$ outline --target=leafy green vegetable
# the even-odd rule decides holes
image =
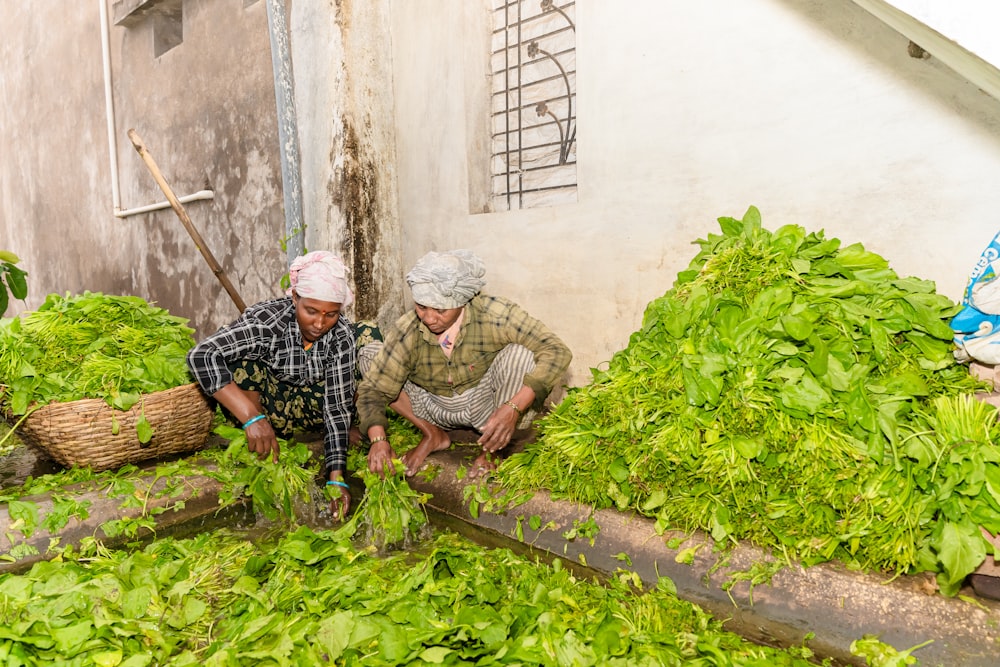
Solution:
[[[394,548],[409,548],[429,534],[429,523],[425,507],[426,502],[430,499],[430,494],[417,492],[408,483],[405,476],[405,467],[401,460],[394,458],[395,473],[382,477],[370,471],[362,460],[353,467],[355,476],[360,477],[365,484],[365,494],[355,512],[341,530],[342,535],[360,539],[363,544],[374,547],[379,554]]]
[[[140,394],[170,388],[190,381],[185,359],[187,351],[194,345],[193,330],[186,326],[186,321],[133,296],[115,296],[86,292],[76,296],[50,294],[39,309],[4,322],[0,329],[0,382],[7,386],[1,401],[15,414],[22,414],[29,403],[77,400],[83,398],[102,398],[118,410],[126,410],[137,402]]]
[[[882,642],[872,635],[867,635],[851,643],[850,649],[852,654],[866,659],[866,664],[876,667],[902,667],[919,663],[912,654],[913,651],[931,643],[927,642],[915,646],[903,651],[898,651],[893,647]]]
[[[568,541],[572,541],[579,537],[589,540],[590,547],[594,545],[595,539],[600,531],[600,527],[592,515],[585,520],[574,519],[573,526],[562,534],[562,537]]]
[[[1000,531],[1000,468],[996,409],[972,398],[984,385],[954,360],[950,319],[960,307],[934,291],[933,282],[900,277],[876,254],[791,224],[772,232],[761,227],[759,211],[751,207],[742,220],[720,218],[721,233],[698,241],[700,251],[666,294],[647,305],[641,327],[587,386],[571,389],[564,400],[536,423],[539,439],[501,463],[493,478],[509,493],[548,489],[554,497],[655,517],[657,529],[704,530],[722,546],[745,540],[808,564],[837,559],[852,567],[894,573],[933,571],[944,594],[954,594],[963,578],[983,561],[986,547],[978,526]]]
[[[677,600],[666,585],[643,593],[628,572],[602,585],[576,577],[557,561],[551,567],[501,549],[483,549],[449,533],[436,536],[421,552],[400,552],[380,559],[354,547],[344,532],[299,529],[250,539],[229,531],[218,531],[183,540],[162,538],[139,551],[109,551],[89,558],[37,563],[26,575],[0,575],[0,603],[5,619],[0,631],[0,654],[6,663],[31,667],[55,664],[230,666],[248,664],[277,665],[556,664],[605,665],[680,664],[808,666],[818,663],[806,645],[785,650],[755,645],[723,629],[721,624],[693,605]]]
[[[25,299],[27,295],[26,272],[16,266],[21,259],[11,251],[0,250],[0,317],[6,312],[11,297],[21,300]]]
[[[298,516],[296,509],[297,503],[311,503],[315,501],[312,491],[315,487],[319,466],[304,443],[279,439],[280,453],[277,463],[270,456],[262,460],[249,451],[245,434],[241,429],[221,423],[213,431],[228,440],[228,445],[224,453],[225,469],[216,475],[227,485],[220,495],[220,503],[225,505],[244,497],[250,498],[255,511],[270,521],[297,522]]]
[[[191,381],[186,362],[186,354],[194,345],[193,331],[186,321],[133,296],[115,296],[86,292],[77,296],[51,294],[37,311],[23,313],[19,317],[0,321],[0,407],[11,416],[26,415],[34,406],[85,399],[101,399],[117,410],[125,411],[140,401],[142,395],[182,385]],[[153,434],[149,422],[142,415],[136,426],[140,442],[149,442]],[[118,422],[112,419],[112,431],[117,434]]]

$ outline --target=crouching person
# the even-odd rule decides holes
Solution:
[[[368,345],[360,352],[359,365],[362,377],[357,394],[357,408],[361,432],[370,439],[369,468],[380,475],[392,470],[391,461],[396,455],[387,437],[386,406],[413,424],[423,434],[419,445],[402,456],[408,477],[417,473],[430,453],[450,448],[449,429],[476,429],[482,452],[473,463],[473,478],[496,467],[495,453],[508,445],[517,428],[527,428],[536,413],[569,366],[572,356],[568,348],[552,331],[511,300],[481,293],[485,272],[483,262],[469,250],[456,250],[448,252],[429,252],[405,275],[415,304],[413,311],[402,316],[383,336],[384,342]]]
[[[342,494],[331,502],[331,512],[338,521],[346,517],[352,500],[345,478],[349,432],[355,391],[356,352],[355,327],[341,312],[354,301],[343,261],[327,251],[316,251],[294,259],[289,270],[290,287],[285,297],[253,304],[236,320],[199,343],[187,354],[188,366],[204,392],[219,402],[244,428],[249,450],[263,459],[271,455],[276,462],[279,454],[278,437],[289,438],[294,431],[324,431],[324,454],[328,483],[337,486]]]

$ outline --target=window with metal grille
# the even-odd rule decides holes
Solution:
[[[576,201],[576,65],[575,2],[558,3],[553,0],[494,0],[491,66],[492,72],[492,209],[496,211],[538,207]]]

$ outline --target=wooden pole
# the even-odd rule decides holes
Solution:
[[[164,178],[162,174],[143,142],[134,129],[129,129],[127,134],[134,147],[148,168],[200,252],[241,313],[246,310],[246,305],[211,252],[207,248],[203,239],[183,207]]]

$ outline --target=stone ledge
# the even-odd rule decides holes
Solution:
[[[52,557],[47,552],[53,540],[58,540],[57,547],[80,544],[83,539],[97,536],[107,547],[116,548],[135,542],[145,542],[158,537],[171,536],[184,537],[216,526],[253,523],[249,502],[236,503],[224,509],[219,508],[219,495],[222,485],[216,480],[207,476],[188,477],[181,493],[171,497],[156,497],[167,485],[166,479],[157,479],[151,471],[148,476],[133,480],[139,493],[149,497],[143,506],[122,509],[123,498],[107,496],[103,490],[91,490],[92,483],[87,482],[65,487],[58,492],[61,497],[73,497],[76,501],[89,503],[86,519],[70,518],[66,526],[54,535],[39,525],[31,534],[25,537],[12,524],[7,503],[0,504],[0,556],[7,555],[13,546],[25,543],[34,547],[40,553],[13,561],[0,561],[0,573],[25,571],[37,562]],[[152,510],[171,507],[182,500],[185,507],[175,510],[170,509],[154,516],[155,532],[142,528],[136,537],[124,536],[107,538],[99,528],[106,522],[115,519],[138,518]],[[50,493],[21,498],[34,504],[38,507],[39,523],[52,511],[55,504]]]
[[[932,643],[914,652],[922,666],[994,667],[1000,640],[1000,601],[970,598],[976,593],[970,588],[962,589],[967,600],[936,595],[930,577],[901,577],[888,581],[873,575],[849,571],[836,564],[785,567],[776,573],[770,583],[753,586],[744,580],[724,590],[732,574],[747,571],[755,563],[772,559],[761,549],[740,545],[721,561],[707,536],[657,535],[652,520],[611,510],[592,511],[588,506],[552,499],[543,492],[505,514],[482,513],[473,519],[464,495],[469,482],[457,480],[457,471],[476,457],[477,448],[459,444],[427,459],[441,470],[431,482],[414,477],[412,486],[433,496],[427,508],[437,524],[463,533],[482,544],[531,551],[547,559],[560,558],[597,576],[608,576],[620,569],[634,571],[646,585],[654,585],[661,575],[672,578],[679,596],[706,609],[733,631],[763,643],[782,645],[802,644],[809,633],[815,634],[808,644],[819,656],[832,658],[843,664],[864,665],[850,654],[850,643],[869,633],[902,651],[932,639]],[[236,506],[230,514],[218,511],[219,482],[206,476],[190,477],[180,498],[154,499],[157,481],[146,508],[185,500],[185,508],[156,516],[156,536],[191,534],[220,525],[253,522],[247,505]],[[82,491],[81,499],[91,500],[90,517],[82,522],[73,521],[59,536],[63,545],[95,534],[101,524],[110,519],[122,518],[121,498],[109,498],[100,492]],[[592,515],[600,529],[592,543],[584,537],[569,542],[561,536],[576,520],[585,521]],[[24,570],[43,556],[0,565],[0,572]],[[51,535],[37,531],[29,541],[44,553]],[[532,531],[526,519],[537,514],[543,526],[552,520],[557,527]],[[10,528],[8,509],[0,506],[0,537]],[[41,495],[33,499],[43,513],[51,499]],[[693,548],[691,564],[680,563],[681,553]],[[137,541],[131,538],[105,541],[110,547]],[[684,539],[675,549],[666,545],[670,536]],[[519,516],[524,540],[516,539]],[[0,549],[8,550],[11,544],[0,540]],[[364,490],[353,488],[359,501]],[[617,557],[627,553],[628,562]]]

